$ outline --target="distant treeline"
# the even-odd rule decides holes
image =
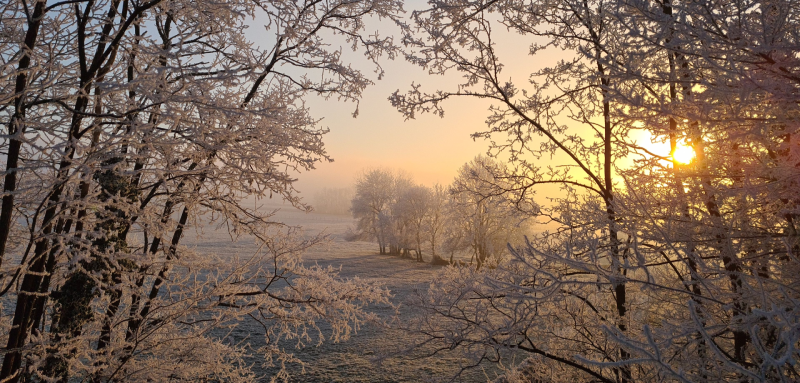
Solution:
[[[507,168],[505,164],[484,156],[479,156],[462,166],[452,184],[448,186],[435,185],[431,188],[416,184],[407,173],[379,169],[366,172],[357,179],[354,196],[350,210],[357,223],[355,230],[348,234],[348,240],[374,240],[378,243],[380,254],[404,255],[423,262],[423,249],[430,254],[432,264],[451,264],[465,257],[479,269],[486,263],[495,264],[508,254],[508,246],[524,244],[524,236],[531,233],[532,216],[538,208],[527,196],[515,194],[506,181]]]
[[[352,187],[347,187],[345,188],[324,188],[314,194],[313,203],[314,211],[320,213],[326,214],[351,215],[350,210],[351,202],[355,194],[355,189]]]

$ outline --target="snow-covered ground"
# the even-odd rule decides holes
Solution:
[[[319,347],[310,346],[294,351],[296,356],[306,363],[304,374],[299,366],[290,367],[294,382],[406,382],[449,381],[460,368],[458,355],[439,355],[425,359],[391,358],[378,365],[373,362],[375,356],[380,350],[397,346],[411,335],[398,330],[377,325],[366,325],[347,341],[338,344],[326,343]],[[288,225],[302,226],[310,236],[322,232],[330,235],[331,241],[307,252],[303,257],[306,262],[327,266],[341,267],[340,276],[347,278],[357,276],[362,279],[380,282],[393,293],[392,302],[399,307],[399,316],[395,317],[395,310],[385,305],[369,308],[385,319],[404,320],[413,315],[413,310],[404,304],[405,299],[417,291],[424,291],[435,275],[439,267],[394,256],[378,255],[378,244],[365,242],[344,242],[344,233],[354,222],[350,217],[301,212],[284,206],[273,218]],[[243,239],[233,242],[224,231],[206,228],[202,234],[189,233],[184,243],[195,248],[202,253],[212,253],[222,251],[244,255],[255,250],[255,245],[251,240]],[[455,381],[468,382],[484,382],[496,376],[493,366],[487,364],[486,369],[471,369]],[[245,324],[238,331],[258,331],[258,326]]]

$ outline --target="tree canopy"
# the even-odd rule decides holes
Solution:
[[[496,360],[515,350],[527,351],[531,359],[509,376],[525,381],[791,381],[797,379],[797,278],[799,241],[797,224],[800,166],[798,131],[798,5],[797,1],[702,2],[572,1],[452,1],[429,2],[428,7],[414,11],[404,38],[410,48],[405,57],[435,74],[455,72],[463,77],[454,89],[428,89],[418,80],[407,92],[397,91],[389,99],[408,119],[427,112],[442,114],[450,99],[475,97],[491,101],[486,130],[473,136],[489,139],[491,154],[507,161],[511,170],[495,183],[497,191],[521,203],[533,195],[540,203],[529,211],[550,221],[550,229],[512,250],[512,260],[481,272],[447,268],[419,304],[428,312],[411,328],[425,335],[423,344],[462,350],[475,361]],[[528,38],[529,46],[519,47],[537,58],[560,51],[563,59],[532,72],[523,82],[512,82],[506,73],[516,63],[500,54],[499,41],[513,34],[516,40]],[[548,185],[558,185],[561,193],[535,194]],[[695,156],[676,156],[689,147]],[[651,150],[662,142],[670,151]],[[641,136],[652,137],[652,143],[639,143]]]
[[[360,305],[386,299],[385,291],[371,285],[338,278],[333,270],[303,266],[299,254],[322,239],[299,237],[263,212],[242,204],[245,196],[276,196],[305,209],[294,188],[295,175],[329,159],[321,137],[326,133],[303,101],[311,94],[357,102],[372,79],[343,59],[340,48],[327,42],[339,38],[364,55],[380,75],[379,58],[397,54],[392,38],[364,33],[364,19],[372,16],[394,22],[402,12],[402,1],[239,1],[127,0],[35,1],[19,0],[0,3],[0,122],[7,128],[0,141],[4,174],[0,229],[0,289],[3,317],[0,334],[4,347],[1,381],[155,381],[178,380],[252,381],[255,377],[243,358],[254,351],[263,356],[261,365],[282,364],[296,359],[277,344],[280,339],[294,339],[301,343],[348,337],[352,327],[368,317]],[[206,220],[229,227],[231,234],[255,237],[262,250],[244,259],[196,255],[180,243],[185,232]],[[250,351],[215,335],[246,317],[262,322],[265,348]],[[256,44],[242,32],[259,21],[263,40]],[[324,336],[317,322],[329,320],[332,331]]]

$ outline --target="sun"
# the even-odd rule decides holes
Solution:
[[[681,144],[678,144],[672,154],[673,160],[681,164],[690,164],[695,157],[695,152],[693,148],[689,146]]]

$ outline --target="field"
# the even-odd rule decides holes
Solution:
[[[393,256],[378,254],[377,244],[365,242],[345,242],[344,233],[353,223],[351,217],[301,212],[284,206],[273,218],[288,225],[303,227],[307,235],[325,233],[331,238],[328,242],[309,251],[303,256],[305,262],[340,268],[340,276],[346,278],[358,277],[365,280],[378,282],[390,289],[396,310],[388,305],[375,306],[368,308],[378,314],[384,322],[365,325],[348,341],[336,344],[326,343],[318,347],[310,346],[295,350],[295,355],[305,362],[305,366],[290,366],[294,382],[405,382],[450,381],[461,368],[461,359],[456,355],[438,355],[426,358],[400,357],[390,358],[377,365],[374,360],[380,351],[397,347],[412,336],[396,328],[396,324],[408,319],[413,315],[413,309],[406,304],[407,297],[424,291],[441,267]],[[191,233],[186,239],[186,243],[202,253],[237,253],[244,256],[256,250],[254,242],[244,237],[232,242],[226,231],[206,227],[202,233]],[[487,364],[486,368],[469,369],[453,381],[468,382],[484,382],[496,376],[496,369]],[[257,334],[258,328],[255,324],[246,323],[233,332],[234,337],[246,337],[251,330]],[[260,339],[257,335],[249,338],[254,347]],[[265,370],[266,382],[274,370]]]

